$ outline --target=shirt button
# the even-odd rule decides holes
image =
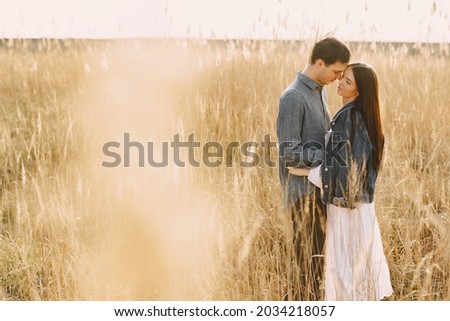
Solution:
[[[328,188],[328,185],[323,186],[326,188]]]
[[[323,169],[326,171],[328,171],[328,168]]]

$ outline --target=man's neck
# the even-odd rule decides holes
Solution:
[[[309,78],[316,82],[317,83],[319,83],[317,77],[317,76],[314,69],[312,65],[309,65],[301,72]]]

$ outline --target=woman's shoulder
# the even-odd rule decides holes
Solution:
[[[334,116],[333,119],[333,121],[337,121],[343,119],[347,119],[353,110],[355,109],[356,105],[354,102],[350,102],[342,107]]]
[[[357,128],[355,129],[361,133],[359,134],[363,137],[368,139],[369,135],[364,121],[363,115],[361,111],[356,103],[350,103],[342,108],[338,115],[337,113],[334,120],[337,128]]]
[[[359,109],[353,109],[352,111],[353,115],[352,120],[352,126],[353,126],[358,130],[360,134],[364,139],[370,143],[369,133],[368,132],[362,113]]]
[[[355,108],[354,108],[350,111],[353,113],[354,117],[358,123],[363,122],[363,117],[362,113],[359,109]]]

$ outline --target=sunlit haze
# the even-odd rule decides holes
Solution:
[[[1,0],[0,5],[0,38],[112,38],[135,37],[197,37],[221,39],[226,38],[287,39],[313,39],[326,34],[332,34],[344,40],[377,41],[450,42],[450,1],[442,0],[425,0],[421,1],[405,0],[368,0],[364,1],[352,0],[336,1],[320,0],[316,1],[294,0],[254,0],[250,1],[234,0],[196,0],[186,1],[164,0],[98,0],[94,1],[88,0],[71,1],[67,0]]]

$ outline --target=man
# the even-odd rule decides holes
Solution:
[[[326,215],[325,208],[320,199],[320,190],[308,181],[307,177],[289,175],[287,167],[315,167],[321,164],[324,156],[325,135],[329,128],[330,117],[328,111],[326,91],[322,87],[340,78],[350,59],[349,49],[341,42],[334,38],[326,38],[314,44],[308,65],[303,71],[298,73],[296,78],[284,92],[280,99],[279,112],[277,122],[277,132],[279,144],[279,175],[283,191],[283,206],[291,212],[293,222],[294,234],[293,238],[296,264],[291,274],[292,288],[285,299],[308,300],[322,300],[320,285],[323,272],[323,249],[325,237],[325,223]]]

